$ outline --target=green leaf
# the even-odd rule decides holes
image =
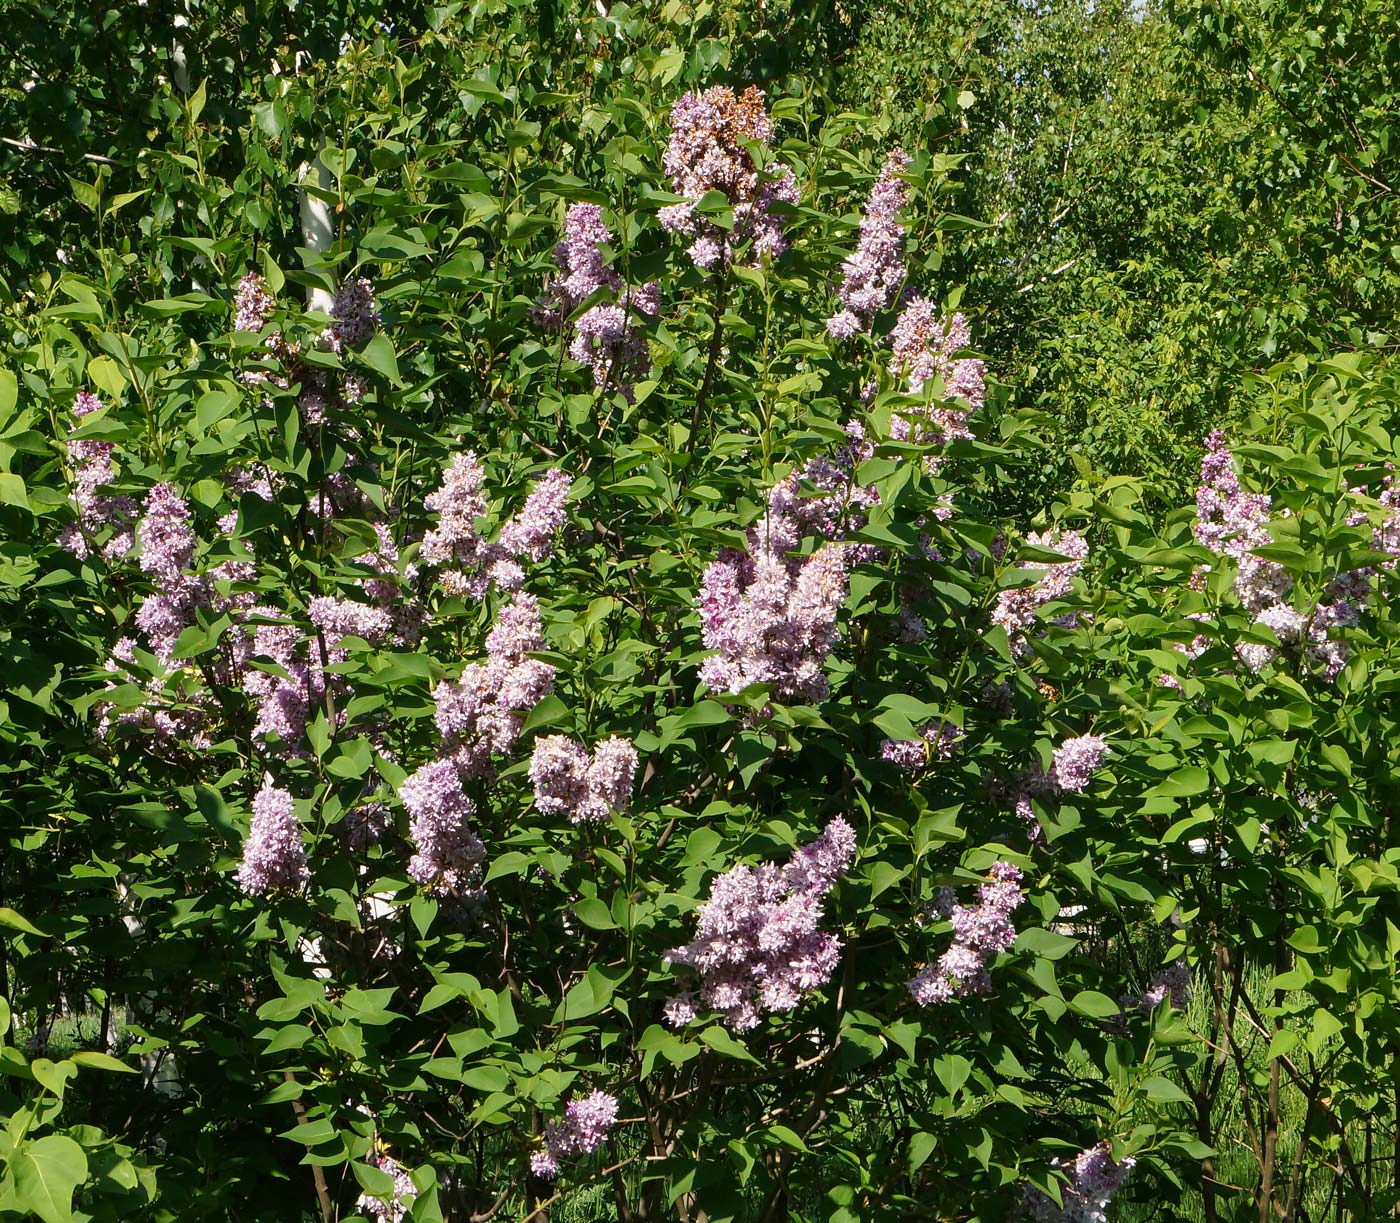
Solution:
[[[140,1073],[137,1069],[108,1054],[97,1051],[80,1051],[72,1055],[70,1060],[79,1066],[116,1072],[135,1074]]]
[[[11,1161],[11,1171],[20,1208],[36,1214],[46,1223],[72,1223],[72,1198],[77,1187],[85,1182],[88,1172],[87,1158],[79,1144],[64,1135],[50,1134],[24,1146]]]
[[[394,345],[384,333],[378,332],[366,343],[359,355],[364,363],[387,379],[391,385],[398,386],[402,384]]]
[[[50,937],[49,933],[40,929],[9,907],[0,906],[0,924],[30,934],[42,937]]]
[[[700,1035],[701,1042],[724,1057],[756,1064],[761,1064],[760,1060],[752,1054],[746,1046],[732,1036],[723,1026],[711,1025],[703,1030]]]
[[[1112,999],[1101,993],[1090,990],[1081,990],[1069,1002],[1070,1009],[1083,1016],[1095,1019],[1103,1019],[1118,1015],[1120,1008]]]

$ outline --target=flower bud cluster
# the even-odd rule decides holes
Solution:
[[[795,850],[787,866],[766,863],[756,867],[737,865],[714,881],[709,899],[697,909],[697,935],[691,943],[668,954],[667,961],[692,968],[701,975],[697,992],[685,992],[669,1001],[664,1012],[671,1025],[682,1026],[698,1016],[701,1007],[718,1012],[726,1025],[739,1032],[755,1028],[763,1014],[791,1011],[806,993],[821,987],[835,969],[841,945],[839,937],[820,929],[823,899],[854,859],[856,848],[855,832],[844,819],[836,817],[816,840]]]
[[[908,203],[908,186],[900,176],[909,164],[909,156],[897,147],[888,154],[880,177],[872,190],[860,222],[860,239],[855,253],[843,263],[839,297],[843,308],[827,320],[827,330],[835,339],[845,339],[859,331],[869,331],[877,313],[893,303],[905,278],[906,268],[903,262],[903,245],[906,229],[898,220],[898,214]]]
[[[583,745],[563,735],[549,735],[536,740],[529,769],[537,808],[548,814],[565,814],[572,823],[606,821],[611,813],[624,811],[630,800],[638,759],[636,749],[629,739],[613,736],[597,744],[591,756]]]
[[[1020,885],[1022,871],[1006,862],[997,862],[992,867],[986,882],[980,885],[978,903],[974,906],[953,905],[949,914],[954,933],[954,942],[935,964],[927,965],[907,985],[917,1005],[928,1006],[957,997],[990,993],[991,985],[987,964],[992,957],[1010,949],[1017,935],[1009,915],[1025,898]]]
[[[1063,1205],[1058,1205],[1042,1191],[1030,1185],[1025,1187],[1020,1218],[1028,1223],[1107,1223],[1107,1207],[1126,1181],[1136,1162],[1130,1155],[1119,1161],[1112,1160],[1110,1143],[1103,1141],[1081,1152],[1066,1169],[1067,1181],[1062,1190]],[[1051,1168],[1061,1167],[1057,1158]]]
[[[701,92],[684,94],[672,107],[670,136],[662,162],[676,193],[685,199],[660,210],[659,219],[665,229],[692,239],[688,253],[696,266],[706,270],[728,264],[741,243],[752,241],[755,257],[776,257],[786,249],[781,219],[772,208],[779,201],[795,205],[799,194],[790,167],[777,162],[760,171],[748,146],[755,142],[768,149],[772,142],[772,122],[765,109],[763,90],[751,85],[739,96],[728,86],[715,86]],[[725,196],[733,216],[733,228],[725,232],[695,207],[712,190]]]
[[[938,720],[926,724],[918,730],[919,738],[915,740],[883,739],[880,750],[880,758],[905,772],[917,773],[936,760],[946,760],[952,757],[964,736],[960,729],[946,720]]]
[[[1168,1001],[1173,1009],[1184,1011],[1189,1003],[1191,976],[1189,964],[1184,957],[1180,957],[1153,976],[1146,990],[1140,994],[1130,993],[1122,995],[1120,1000],[1125,1010],[1150,1012],[1164,1001]]]
[[[602,1144],[617,1120],[618,1104],[616,1097],[596,1089],[584,1098],[572,1101],[566,1106],[564,1117],[548,1125],[542,1138],[543,1148],[531,1154],[530,1167],[532,1175],[544,1179],[552,1179],[558,1174],[561,1161],[593,1153]]]
[[[249,271],[239,282],[234,295],[235,319],[235,330],[245,332],[261,332],[269,320],[275,305],[275,299],[268,289],[264,278],[256,272]]]

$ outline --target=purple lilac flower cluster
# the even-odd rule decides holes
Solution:
[[[821,930],[822,900],[853,861],[856,849],[856,833],[846,821],[837,816],[817,839],[795,850],[787,865],[735,866],[714,881],[709,899],[698,908],[696,938],[688,945],[668,953],[667,962],[688,966],[701,974],[697,992],[684,992],[668,1002],[664,1011],[669,1024],[680,1027],[697,1017],[701,1006],[719,1013],[724,1024],[742,1033],[755,1027],[763,1014],[791,1011],[806,993],[821,987],[835,969],[841,945],[839,937]]]
[[[982,360],[957,356],[970,345],[971,336],[968,321],[962,314],[955,314],[946,323],[936,304],[917,294],[907,301],[890,334],[892,353],[888,368],[890,374],[906,380],[906,392],[918,396],[927,382],[938,378],[943,388],[940,399],[926,407],[898,412],[891,420],[891,435],[896,439],[941,445],[952,439],[972,437],[967,422],[972,412],[982,407],[985,399],[985,372]]]
[[[936,760],[946,760],[952,757],[964,736],[960,729],[948,721],[934,721],[918,729],[919,738],[914,740],[883,739],[880,750],[880,758],[905,772],[917,773]]]
[[[565,505],[572,479],[559,469],[549,469],[533,487],[520,511],[502,526],[494,543],[478,531],[477,522],[487,516],[488,502],[483,488],[485,472],[474,451],[454,455],[440,488],[425,499],[425,506],[439,514],[438,526],[425,534],[419,557],[430,566],[450,566],[439,576],[445,592],[480,599],[492,587],[508,591],[518,590],[525,579],[520,559],[542,560],[552,552],[555,537],[565,520]]]
[[[497,622],[486,639],[487,660],[466,666],[456,683],[444,682],[435,689],[436,722],[444,743],[444,750],[464,777],[486,777],[494,772],[491,755],[509,752],[519,735],[525,713],[552,691],[556,667],[528,655],[545,647],[536,598],[518,591],[499,613]]]
[[[572,823],[606,821],[611,813],[624,811],[630,800],[638,759],[636,750],[630,739],[612,736],[596,745],[591,756],[582,744],[563,735],[549,735],[536,740],[529,768],[537,809],[548,814],[565,814]]]
[[[376,1218],[383,1223],[403,1223],[408,1218],[412,1202],[418,1193],[417,1188],[408,1173],[398,1161],[386,1153],[371,1154],[367,1162],[392,1178],[393,1186],[388,1199],[364,1192],[357,1201],[356,1209],[363,1214]]]
[[[907,985],[917,1005],[928,1006],[954,998],[990,992],[991,983],[986,964],[993,956],[1010,949],[1017,935],[1009,916],[1025,897],[1020,885],[1022,871],[1006,862],[996,862],[991,869],[986,882],[980,885],[978,903],[974,906],[952,905],[949,915],[954,929],[954,942],[936,963],[926,966]]]
[[[485,857],[485,847],[471,825],[474,805],[464,791],[457,768],[451,760],[437,760],[418,769],[400,787],[399,796],[410,816],[409,836],[415,847],[408,869],[409,875],[425,890],[442,895],[459,894],[468,888],[478,865]]]
[[[848,545],[828,542],[806,556],[792,556],[803,536],[802,514],[808,505],[791,482],[781,482],[770,493],[768,512],[749,533],[750,551],[725,550],[705,571],[698,597],[703,644],[715,652],[702,663],[699,675],[712,691],[737,695],[752,684],[768,684],[779,700],[821,702],[831,690],[822,666],[838,636],[837,617],[847,594]]]
[[[98,491],[116,478],[113,457],[116,448],[113,443],[92,439],[70,439],[67,443],[68,454],[74,466],[74,494],[78,515],[76,520],[64,527],[58,538],[59,545],[81,560],[90,557],[97,537],[110,526],[112,534],[97,550],[105,561],[113,562],[126,556],[134,545],[132,526],[138,511],[137,503],[129,496],[105,496]],[[104,407],[99,397],[84,391],[77,394],[72,411],[76,422]]]
[[[1021,1218],[1029,1223],[1107,1223],[1107,1207],[1126,1181],[1136,1161],[1130,1156],[1118,1161],[1112,1160],[1110,1143],[1103,1141],[1081,1152],[1066,1169],[1067,1181],[1062,1191],[1063,1205],[1058,1205],[1042,1191],[1032,1186],[1026,1186],[1022,1204]],[[1059,1159],[1052,1161],[1052,1167],[1061,1167]]]
[[[869,331],[877,312],[893,304],[906,275],[903,259],[903,244],[906,231],[897,216],[908,203],[908,187],[901,176],[909,164],[909,156],[898,147],[888,154],[880,177],[872,190],[861,219],[859,243],[854,254],[843,263],[839,298],[843,307],[827,320],[827,330],[835,339],[845,339],[859,331]]]
[[[1100,768],[1108,751],[1106,742],[1101,736],[1086,734],[1064,740],[1054,751],[1049,777],[1052,787],[1061,792],[1079,793],[1084,791],[1092,779],[1093,774]]]
[[[1190,966],[1182,956],[1154,975],[1144,992],[1123,994],[1120,999],[1125,1010],[1150,1012],[1164,1001],[1168,1001],[1173,1009],[1185,1011],[1189,1001],[1191,981]]]
[[[769,497],[770,512],[789,515],[801,533],[831,540],[840,540],[866,526],[868,510],[880,502],[878,490],[872,485],[861,485],[854,479],[857,466],[874,456],[875,446],[867,437],[863,424],[853,420],[844,426],[846,441],[831,454],[813,457],[775,486]],[[876,559],[879,550],[871,545],[855,545],[848,552],[848,564]],[[815,486],[816,496],[804,494],[803,483]]]
[[[1088,544],[1078,532],[1052,530],[1028,535],[1027,544],[1054,552],[1069,559],[1056,563],[1028,561],[1019,565],[1022,570],[1041,572],[1032,584],[1000,592],[991,619],[993,624],[1006,629],[1013,654],[1018,658],[1025,658],[1031,650],[1028,634],[1035,625],[1037,609],[1047,603],[1064,598],[1070,593],[1072,578],[1078,573],[1088,553]],[[1069,625],[1075,623],[1076,615],[1057,618],[1056,623]]]
[[[269,780],[252,800],[253,817],[237,877],[240,888],[251,895],[260,896],[278,890],[296,891],[307,882],[310,876],[299,823],[295,817],[293,799],[287,790],[274,787]]]
[[[348,348],[357,348],[368,340],[380,326],[381,320],[371,282],[363,277],[353,277],[341,283],[336,292],[331,306],[332,326],[323,334],[323,339],[333,352],[340,354]]]
[[[249,271],[239,282],[234,295],[235,319],[235,330],[246,332],[259,332],[267,325],[275,305],[275,299],[268,289],[265,279],[258,273]]]
[[[341,690],[340,680],[325,668],[344,661],[349,655],[342,645],[344,637],[358,637],[372,644],[381,644],[391,637],[395,619],[385,608],[327,596],[312,598],[307,612],[320,637],[308,638],[275,607],[257,605],[242,612],[240,630],[234,637],[234,657],[242,672],[242,690],[255,700],[257,712],[253,735],[262,740],[275,735],[283,755],[295,752],[311,711],[325,698],[328,688],[334,693]],[[265,658],[276,665],[274,670],[247,665],[255,658]]]
[[[608,290],[613,300],[594,304],[576,320],[569,352],[571,358],[592,368],[597,387],[615,386],[631,399],[630,378],[645,367],[647,355],[646,339],[631,317],[638,313],[654,317],[660,312],[660,287],[655,281],[623,293],[621,277],[606,265],[602,249],[613,237],[603,222],[601,208],[596,204],[576,203],[569,206],[565,221],[565,237],[555,249],[555,261],[561,271],[548,282],[541,300],[532,312],[537,324],[549,330],[563,330],[571,314],[590,296],[602,289]]]
[[[542,1138],[543,1148],[531,1154],[530,1167],[532,1175],[544,1179],[552,1179],[558,1174],[561,1161],[592,1153],[602,1144],[617,1120],[618,1102],[614,1096],[596,1089],[584,1098],[571,1101],[566,1107],[564,1117],[548,1125]]]
[[[658,216],[663,228],[691,239],[688,253],[697,267],[708,269],[728,264],[741,243],[752,241],[755,257],[777,257],[786,247],[781,220],[773,208],[776,202],[797,203],[798,191],[790,167],[777,162],[760,172],[747,145],[754,142],[771,148],[773,124],[765,109],[763,90],[751,85],[739,96],[728,86],[715,86],[698,93],[686,93],[672,106],[670,138],[662,162],[676,193],[685,199],[662,209]],[[697,211],[696,203],[711,190],[725,195],[733,215],[734,226],[726,232]]]
[[[1342,670],[1351,654],[1349,645],[1332,637],[1332,629],[1357,625],[1362,607],[1373,588],[1374,569],[1364,568],[1342,573],[1331,582],[1321,601],[1303,611],[1289,601],[1293,580],[1281,564],[1253,554],[1272,540],[1267,529],[1272,500],[1266,495],[1242,490],[1232,456],[1220,431],[1213,431],[1207,439],[1197,497],[1198,520],[1194,529],[1197,542],[1235,563],[1234,592],[1256,623],[1271,630],[1282,646],[1298,649],[1330,681]],[[1390,513],[1372,533],[1375,548],[1400,556],[1400,492],[1388,472],[1377,500]],[[1250,670],[1258,673],[1273,660],[1276,650],[1261,642],[1240,642],[1235,652]],[[1368,516],[1359,508],[1347,517],[1350,525],[1361,525]],[[1207,640],[1199,636],[1185,652],[1190,656],[1200,653]],[[1167,675],[1163,682],[1176,686]]]

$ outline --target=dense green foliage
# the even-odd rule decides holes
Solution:
[[[1397,780],[1391,763],[1400,645],[1393,603],[1397,382],[1383,364],[1396,288],[1387,146],[1396,52],[1382,5],[1209,0],[1168,10],[1099,4],[611,5],[508,1],[317,11],[265,0],[149,7],[14,3],[0,89],[0,327],[0,817],[0,1216],[70,1219],[825,1220],[1057,1217],[1080,1151],[1134,1164],[1110,1210],[1123,1219],[1376,1219],[1400,1205]],[[549,541],[512,550],[542,623],[527,656],[555,671],[464,785],[485,858],[467,881],[427,880],[412,777],[459,745],[441,723],[443,692],[498,646],[508,586],[455,587],[429,557],[445,469],[470,451],[482,464],[481,535],[493,542],[550,470],[573,480]],[[667,954],[691,942],[717,882],[736,866],[795,860],[839,816],[856,843],[819,910],[840,962],[750,1026],[705,1005],[686,1023],[665,1008],[697,975]],[[965,438],[917,431],[929,408],[952,412],[950,365],[915,391],[890,363],[893,304],[849,341],[826,329],[862,208],[891,145],[907,148],[907,288],[968,315],[990,382]],[[760,83],[776,132],[744,155],[792,167],[797,202],[773,207],[791,247],[772,258],[744,239],[743,210],[715,190],[695,215],[739,241],[733,262],[698,268],[663,222],[676,185],[663,168],[672,103],[688,91]],[[836,630],[804,683],[715,684],[712,564],[770,561],[818,605],[840,554]],[[597,380],[568,344],[605,282],[554,332],[541,318],[570,206],[600,204],[620,285],[659,284],[660,311],[633,314],[639,368]],[[968,907],[998,861],[1023,871],[1014,943],[986,954],[987,986],[922,1006],[909,984],[966,935],[943,890]],[[631,739],[641,760],[630,801],[576,823],[550,804],[532,763],[550,737]],[[270,786],[291,796],[308,877],[288,887],[249,883],[254,810]],[[1209,504],[1190,506],[1203,434],[1226,426],[1243,489],[1239,543],[1208,547]],[[595,1090],[620,1103],[607,1139],[536,1175],[551,1124]],[[799,505],[836,495],[831,522],[766,555],[775,486]],[[343,342],[331,296],[363,276],[381,318]],[[294,680],[314,695],[288,737],[267,731],[263,692]],[[155,563],[173,498],[189,510],[193,550],[168,575]],[[394,613],[393,630],[331,631],[320,599]],[[93,453],[133,511],[84,515]],[[1058,752],[1087,733],[1107,744],[1091,775],[1071,784]],[[255,270],[274,297],[254,326],[236,325],[235,290]],[[170,589],[193,589],[163,650],[150,618]],[[291,633],[292,654],[249,645],[261,625]]]

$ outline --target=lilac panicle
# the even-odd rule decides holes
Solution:
[[[253,800],[253,817],[240,868],[237,875],[239,886],[250,895],[264,895],[277,890],[297,891],[310,877],[299,824],[295,818],[292,794],[267,782]]]
[[[692,239],[688,252],[695,265],[706,270],[728,263],[741,242],[752,240],[756,256],[776,257],[786,248],[781,219],[773,209],[776,202],[797,203],[798,191],[790,167],[776,162],[761,174],[746,144],[753,141],[771,147],[772,123],[765,109],[763,91],[752,85],[738,96],[728,86],[715,86],[698,93],[686,93],[672,106],[669,141],[663,157],[664,168],[682,202],[662,208],[658,216],[664,228]],[[726,234],[696,210],[695,204],[710,190],[725,194],[734,216],[734,227]]]
[[[444,748],[465,776],[489,776],[493,771],[492,756],[510,751],[519,734],[524,714],[552,690],[556,668],[528,655],[545,647],[537,602],[529,595],[518,591],[499,612],[497,622],[487,637],[487,660],[466,666],[457,682],[444,682],[435,690],[436,722],[444,741]]]
[[[1015,941],[1016,933],[1009,914],[1023,901],[1020,870],[1007,862],[996,862],[979,890],[978,904],[974,906],[952,905],[950,913],[955,941],[936,963],[923,968],[908,984],[909,991],[918,1005],[927,1006],[958,997],[991,992],[991,981],[986,965],[993,956],[1009,949]]]
[[[955,314],[945,324],[942,313],[930,300],[916,294],[906,302],[890,334],[892,353],[888,368],[891,374],[906,380],[906,393],[918,396],[927,382],[938,377],[944,386],[941,399],[926,407],[902,410],[891,419],[891,435],[896,439],[941,445],[952,439],[972,437],[967,421],[972,412],[982,407],[985,399],[985,374],[982,360],[956,356],[971,343],[969,324],[963,314]]]
[[[1107,1206],[1126,1181],[1136,1162],[1130,1155],[1119,1161],[1112,1160],[1110,1142],[1102,1141],[1080,1152],[1066,1169],[1067,1179],[1062,1191],[1063,1205],[1059,1206],[1038,1188],[1028,1185],[1024,1189],[1020,1218],[1028,1223],[1107,1223]],[[1057,1158],[1051,1168],[1061,1167]]]
[[[349,348],[356,348],[368,340],[380,324],[381,320],[375,300],[372,283],[366,278],[350,278],[342,283],[337,289],[330,312],[334,322],[325,334],[331,349],[338,354]]]
[[[356,1210],[379,1219],[381,1223],[404,1223],[408,1218],[412,1199],[417,1195],[417,1188],[408,1173],[398,1161],[386,1153],[371,1155],[367,1161],[389,1176],[393,1183],[389,1198],[385,1199],[365,1192],[361,1194],[356,1204]]]
[[[544,813],[565,815],[574,823],[606,820],[611,812],[624,810],[629,801],[638,760],[636,751],[630,740],[614,736],[597,744],[591,757],[583,745],[562,735],[549,735],[536,740],[530,766],[530,777],[534,787],[536,806]]]
[[[261,332],[271,315],[275,302],[262,275],[250,270],[239,282],[234,296],[235,316],[235,331]]]
[[[889,152],[880,177],[872,191],[861,220],[859,244],[855,253],[843,263],[839,297],[843,308],[827,320],[827,330],[834,338],[845,339],[859,331],[868,331],[877,313],[893,303],[907,272],[902,258],[905,228],[898,220],[898,212],[907,205],[908,188],[900,176],[909,164],[909,156],[899,148]]]
[[[547,284],[542,298],[533,311],[536,323],[549,330],[559,330],[579,304],[601,288],[606,288],[616,293],[621,287],[621,277],[607,266],[602,247],[612,242],[612,235],[602,220],[602,207],[589,203],[573,203],[567,210],[564,227],[564,238],[555,249],[554,258],[559,271]]]
[[[752,684],[770,684],[775,697],[784,701],[821,702],[831,690],[822,665],[838,639],[838,616],[846,598],[850,545],[827,543],[805,557],[792,557],[807,524],[794,510],[802,501],[785,481],[771,491],[768,514],[749,532],[750,552],[726,551],[705,570],[697,599],[704,645],[715,652],[701,664],[700,677],[712,691],[737,695]]]
[[[529,493],[520,511],[502,527],[494,543],[477,527],[489,506],[483,487],[485,472],[474,451],[456,454],[444,475],[443,484],[425,499],[426,508],[438,513],[438,525],[425,534],[419,555],[425,564],[444,568],[441,577],[443,588],[450,594],[482,599],[490,588],[517,590],[525,578],[520,559],[542,560],[553,551],[554,540],[565,521],[567,496],[573,479],[557,468],[546,472]]]
[[[537,1177],[549,1179],[557,1175],[562,1160],[592,1153],[600,1147],[617,1120],[618,1104],[616,1097],[596,1089],[587,1096],[568,1103],[563,1118],[548,1125],[542,1139],[543,1147],[531,1155],[531,1173]]]
[[[696,1016],[701,1005],[719,1013],[724,1024],[740,1032],[756,1027],[763,1013],[787,1012],[797,1006],[803,995],[821,987],[835,969],[841,944],[839,937],[819,929],[822,916],[821,900],[853,861],[857,845],[853,828],[838,816],[815,841],[798,849],[784,868],[773,864],[735,866],[712,882],[710,898],[698,908],[696,937],[691,943],[668,954],[668,961],[687,966],[699,974],[697,991],[680,993],[664,1009],[668,1021],[680,1026]]]
[[[97,439],[70,439],[67,443],[68,454],[74,466],[74,498],[78,513],[77,521],[67,525],[60,534],[58,543],[80,559],[87,559],[91,553],[90,540],[111,525],[113,533],[99,551],[108,562],[117,561],[131,551],[134,543],[132,525],[137,516],[138,504],[129,496],[104,496],[98,491],[115,479],[114,444]],[[86,391],[77,393],[72,411],[76,422],[105,407],[98,397]]]
[[[141,550],[139,563],[142,570],[152,575],[157,587],[166,593],[172,593],[182,586],[182,578],[192,559],[196,538],[189,525],[190,509],[172,484],[161,483],[152,487],[147,497],[142,518],[137,528],[137,540]]]
[[[409,863],[409,875],[426,890],[442,895],[459,894],[467,890],[478,865],[485,857],[485,847],[469,822],[475,807],[464,791],[455,765],[449,760],[438,760],[420,768],[401,785],[399,796],[410,816],[410,836],[416,850]]]
[[[1081,792],[1087,788],[1094,774],[1102,764],[1108,750],[1106,742],[1102,737],[1091,734],[1064,740],[1055,750],[1049,777],[1054,787],[1063,792]]]
[[[1070,593],[1072,579],[1078,572],[1088,554],[1088,544],[1078,532],[1056,530],[1029,534],[1026,542],[1031,546],[1043,548],[1069,558],[1063,562],[1026,561],[1019,566],[1022,570],[1039,571],[1039,577],[1030,585],[1001,591],[991,617],[992,623],[1006,629],[1013,654],[1020,660],[1032,651],[1028,635],[1035,625],[1037,609],[1044,604],[1064,598]],[[1065,618],[1064,623],[1073,624],[1073,616]]]

